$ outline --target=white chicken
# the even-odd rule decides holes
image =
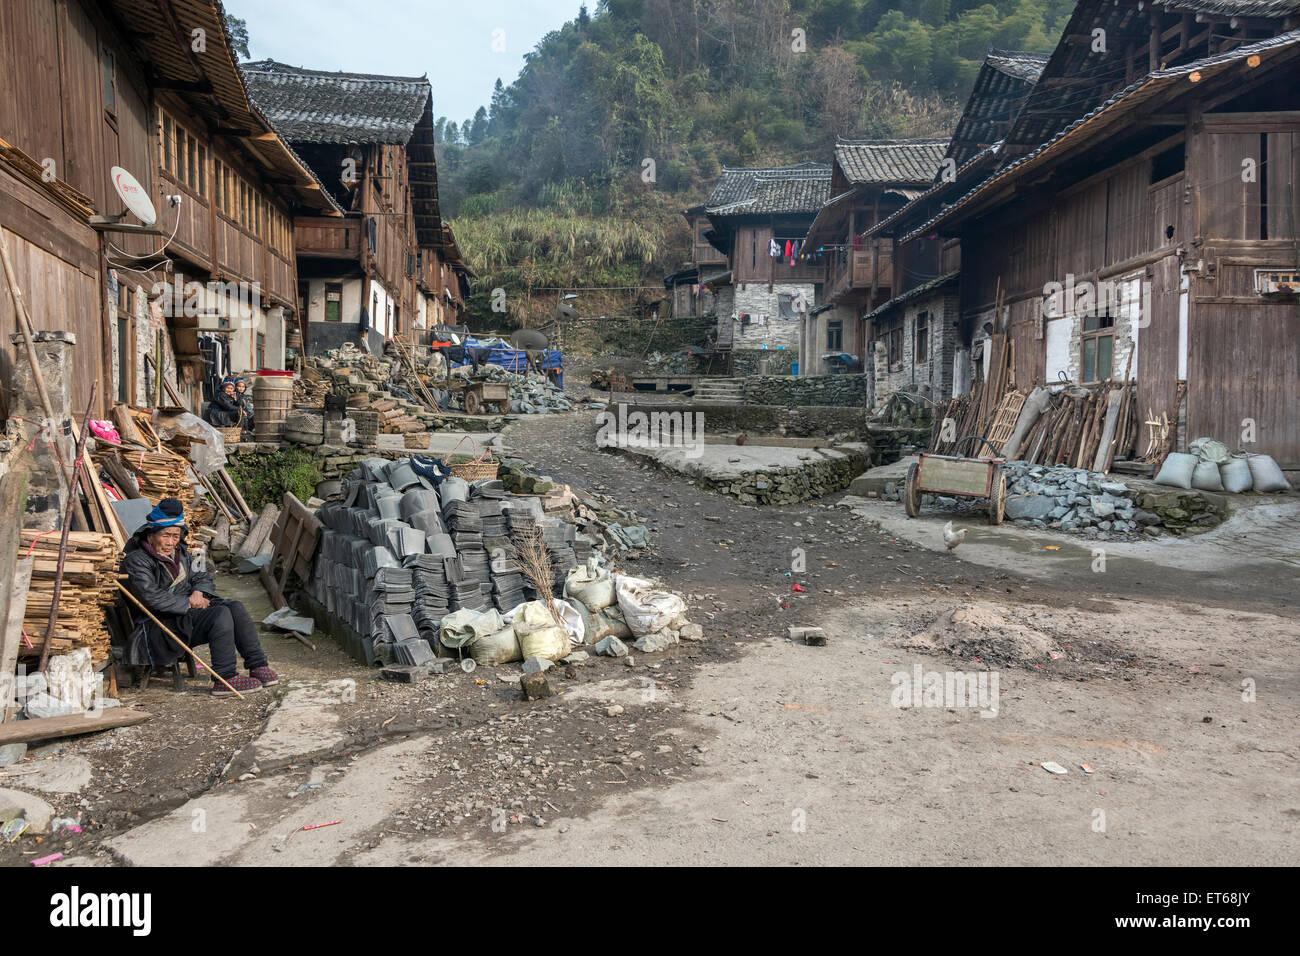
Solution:
[[[963,528],[958,531],[954,532],[952,522],[948,521],[943,528],[943,538],[946,548],[950,551],[954,550],[964,539],[968,529]]]

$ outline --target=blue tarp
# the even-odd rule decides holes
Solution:
[[[484,361],[500,366],[508,371],[523,374],[528,370],[526,352],[508,347],[490,347]],[[563,388],[562,355],[559,350],[547,350],[542,353],[542,367],[546,370],[556,369],[560,371],[557,384]],[[465,349],[483,348],[479,341],[471,337],[464,340]],[[471,361],[451,362],[453,368],[471,366]]]

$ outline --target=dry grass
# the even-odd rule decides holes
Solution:
[[[539,592],[555,624],[561,624],[560,614],[553,597],[553,567],[540,527],[519,532],[512,542],[510,549],[511,557],[520,568],[535,590]]]

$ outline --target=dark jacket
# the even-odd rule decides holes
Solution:
[[[243,415],[242,427],[247,431],[251,431],[254,423],[254,408],[251,391],[246,390],[241,397],[238,392],[236,396],[238,401],[239,407]]]
[[[211,572],[195,570],[183,536],[177,548],[179,559],[186,572],[185,578],[172,588],[173,575],[164,563],[143,548],[146,530],[141,528],[126,544],[121,570],[129,576],[127,587],[166,627],[189,645],[192,634],[192,618],[189,599],[192,592],[200,591],[219,604]],[[147,635],[150,658],[156,666],[171,664],[185,653],[136,607],[131,605],[137,627],[143,625]]]
[[[208,420],[214,427],[233,427],[239,425],[243,412],[237,399],[232,399],[223,392],[218,392],[211,402],[208,411]]]

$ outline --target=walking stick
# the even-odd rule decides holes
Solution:
[[[193,650],[183,642],[158,619],[138,598],[119,582],[115,582],[116,586],[160,628],[163,634],[169,637],[193,658],[196,663],[202,663]],[[213,670],[212,675],[240,699],[245,699],[243,695],[234,688],[222,677]]]

